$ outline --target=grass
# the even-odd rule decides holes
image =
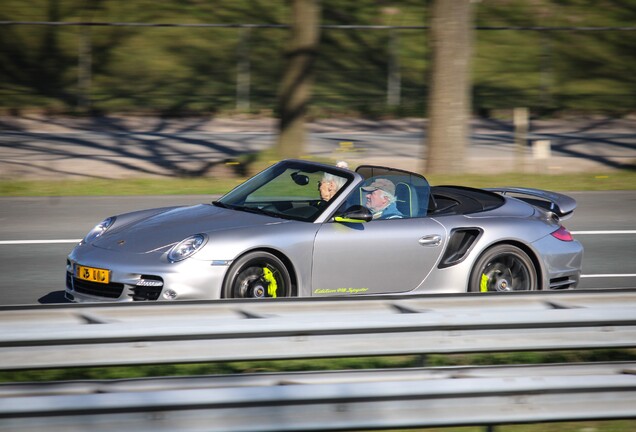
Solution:
[[[456,184],[477,187],[519,186],[558,191],[598,191],[621,190],[636,190],[636,171],[625,170],[603,173],[579,173],[552,175],[520,174],[476,175],[432,175],[426,177],[432,185],[447,184]]]
[[[193,195],[206,194],[215,195],[224,194],[244,180],[244,178],[228,177],[210,177],[208,178],[183,178],[161,179],[142,178],[130,179],[42,180],[0,180],[0,196],[14,197],[19,196],[112,196],[135,195]],[[636,171],[624,170],[605,173],[578,173],[554,175],[505,174],[489,175],[431,175],[427,177],[431,184],[456,184],[475,187],[520,186],[559,191],[589,191],[636,190]]]
[[[432,355],[428,356],[416,355],[313,359],[223,362],[215,363],[127,366],[97,367],[12,371],[0,371],[0,382],[36,382],[70,380],[120,379],[171,376],[219,375],[266,372],[324,371],[334,370],[367,369],[407,368],[426,366],[435,367],[473,365],[480,366],[490,365],[571,363],[619,361],[636,361],[636,349],[601,349],[581,351],[528,352],[457,355]]]
[[[177,195],[220,194],[228,191],[240,183],[241,179],[187,178],[161,179],[140,178],[136,179],[102,179],[72,180],[68,179],[60,180],[0,180],[0,196],[113,196],[136,195]]]
[[[636,432],[636,420],[617,420],[615,421],[566,422],[510,425],[502,425],[494,427],[493,432]],[[416,429],[420,432],[485,432],[488,430],[483,426],[470,426],[468,427],[430,428]],[[414,430],[403,430],[402,432],[416,431]]]

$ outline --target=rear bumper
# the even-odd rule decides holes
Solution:
[[[576,240],[567,242],[559,240],[551,236],[547,236],[542,239],[534,243],[533,246],[537,252],[539,257],[542,261],[543,282],[542,287],[547,290],[559,290],[576,288],[580,280],[582,263],[584,250],[582,245]]]

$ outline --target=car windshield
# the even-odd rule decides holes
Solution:
[[[312,222],[328,207],[329,202],[339,195],[354,178],[353,172],[324,165],[300,161],[283,161],[269,168],[240,185],[214,203],[215,205],[236,210],[257,213],[280,218]]]

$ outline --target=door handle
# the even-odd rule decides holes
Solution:
[[[429,235],[421,237],[418,241],[420,245],[425,246],[439,246],[441,243],[442,239],[441,235],[433,234],[434,235]]]

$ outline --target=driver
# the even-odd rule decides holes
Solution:
[[[366,205],[373,214],[373,219],[391,219],[402,218],[405,216],[396,208],[395,186],[393,182],[387,179],[382,178],[378,178],[369,185],[361,188],[366,194]]]

